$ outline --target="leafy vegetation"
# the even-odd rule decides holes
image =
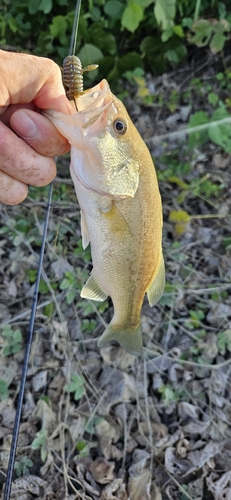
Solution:
[[[31,472],[30,471],[29,469],[34,465],[32,460],[26,455],[22,457],[21,460],[16,460],[14,464],[14,469],[18,477],[21,476],[27,475]]]
[[[14,330],[9,325],[5,325],[7,326],[4,326],[1,333],[4,339],[4,343],[2,353],[3,356],[7,356],[18,353],[22,348],[22,337],[21,330],[18,328]]]
[[[196,0],[130,0],[123,2],[119,0],[90,0],[82,3],[77,46],[77,53],[81,59],[83,65],[100,62],[99,77],[106,77],[110,82],[114,82],[127,71],[132,70],[138,67],[156,73],[162,73],[169,64],[176,65],[186,58],[192,44],[201,47],[209,46],[213,54],[221,52],[230,36],[231,22],[231,15],[228,10],[229,0],[218,1]],[[61,65],[63,58],[67,56],[74,15],[75,0],[56,0],[36,1],[16,0],[12,3],[7,0],[3,0],[0,12],[0,44],[4,47],[15,50],[22,49],[40,55],[51,57]],[[94,71],[87,78],[91,80],[97,77]]]

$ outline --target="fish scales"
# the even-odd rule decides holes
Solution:
[[[128,115],[124,106],[111,92],[105,80],[76,100],[78,112],[72,115],[65,115],[51,110],[45,113],[55,126],[71,143],[71,173],[81,210],[81,227],[84,249],[90,241],[93,265],[93,270],[81,293],[82,297],[103,301],[107,296],[111,297],[114,308],[114,315],[110,323],[99,340],[98,346],[103,347],[113,340],[118,341],[122,347],[132,354],[142,354],[142,332],[140,322],[140,315],[145,293],[147,292],[150,305],[154,305],[162,295],[164,287],[164,265],[162,253],[162,205],[155,170],[150,153]]]

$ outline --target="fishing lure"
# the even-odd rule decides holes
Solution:
[[[83,86],[83,73],[97,69],[99,65],[95,64],[88,65],[83,68],[80,60],[77,56],[73,55],[69,55],[63,60],[62,74],[62,78],[67,98],[70,100],[74,100],[79,96],[84,93]]]

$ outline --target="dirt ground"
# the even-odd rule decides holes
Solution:
[[[163,249],[166,268],[166,286],[164,295],[156,307],[150,308],[146,299],[142,311],[142,322],[145,351],[142,358],[129,355],[116,344],[99,351],[96,342],[113,315],[112,302],[94,303],[80,298],[80,291],[91,269],[90,250],[82,251],[79,218],[79,209],[68,170],[69,158],[58,159],[58,174],[54,190],[24,402],[11,498],[19,500],[62,500],[66,499],[121,500],[231,500],[231,293],[231,221],[230,216],[231,194],[231,140],[228,123],[221,132],[228,139],[223,146],[202,138],[203,130],[188,134],[188,123],[194,114],[201,111],[212,117],[215,110],[223,106],[231,113],[231,58],[222,61],[206,53],[204,60],[195,58],[184,67],[158,77],[148,75],[139,88],[126,84],[129,95],[125,96],[125,102],[133,120],[150,149],[155,162],[163,204]],[[48,190],[32,188],[26,201],[17,207],[0,206],[0,311],[1,325],[0,350],[0,488],[4,485],[35,283]]]

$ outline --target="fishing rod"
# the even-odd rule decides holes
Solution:
[[[14,465],[18,439],[24,394],[28,368],[31,348],[33,337],[35,319],[38,299],[39,286],[42,270],[42,266],[45,248],[48,225],[51,207],[53,188],[53,180],[50,184],[43,231],[41,247],[39,257],[38,269],[31,311],[28,333],[26,343],[25,353],[18,399],[11,446],[6,479],[3,500],[9,500],[10,498]],[[81,4],[81,0],[76,1],[75,13],[72,31],[69,53],[74,54],[76,46],[77,35]],[[54,159],[57,164],[57,158],[54,158]]]

